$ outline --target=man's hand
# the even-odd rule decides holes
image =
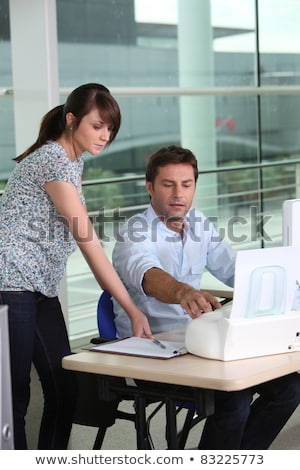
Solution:
[[[161,302],[172,304],[180,304],[185,311],[189,314],[191,318],[196,318],[205,312],[210,312],[215,308],[219,308],[222,306],[212,294],[194,288],[188,284],[178,281],[173,277],[164,271],[158,268],[151,268],[144,274],[143,283],[143,287],[146,294],[154,297]]]
[[[213,310],[221,307],[220,303],[214,296],[207,292],[195,289],[187,285],[186,288],[183,288],[180,294],[180,304],[184,310],[188,313],[191,318],[197,318],[202,314]]]

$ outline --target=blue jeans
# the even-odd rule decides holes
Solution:
[[[8,305],[8,315],[11,361],[12,396],[14,425],[14,441],[15,449],[27,449],[27,444],[25,430],[25,418],[30,398],[30,375],[32,363],[34,364],[40,379],[44,397],[44,406],[39,435],[38,449],[66,449],[69,441],[77,395],[76,381],[73,373],[63,369],[61,363],[63,356],[71,353],[65,324],[60,304],[58,297],[48,298],[41,294],[33,292],[9,292],[1,291],[0,296],[0,303]]]
[[[222,450],[246,449],[259,450],[268,449],[275,438],[286,423],[300,402],[300,375],[296,372],[248,389],[234,392],[215,392],[215,414],[207,418],[198,449]],[[257,393],[256,400],[252,397]]]

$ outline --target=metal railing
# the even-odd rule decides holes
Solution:
[[[259,96],[282,95],[289,95],[300,94],[300,86],[296,85],[291,85],[289,86],[249,86],[215,87],[135,87],[111,87],[110,90],[113,95],[120,96],[203,96]],[[0,97],[9,96],[13,96],[14,92],[12,87],[0,88]],[[61,87],[59,90],[60,95],[63,96],[67,95],[74,89],[71,87]]]

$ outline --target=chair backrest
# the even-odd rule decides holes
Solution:
[[[114,319],[113,304],[111,298],[111,294],[106,290],[104,290],[101,295],[98,302],[97,311],[97,320],[99,333],[102,338],[110,338],[112,339],[117,337],[116,328],[114,323]]]

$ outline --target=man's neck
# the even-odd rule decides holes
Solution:
[[[183,237],[184,228],[184,224],[182,218],[170,218],[166,221],[164,221],[165,224],[169,229],[174,231],[178,233]]]

